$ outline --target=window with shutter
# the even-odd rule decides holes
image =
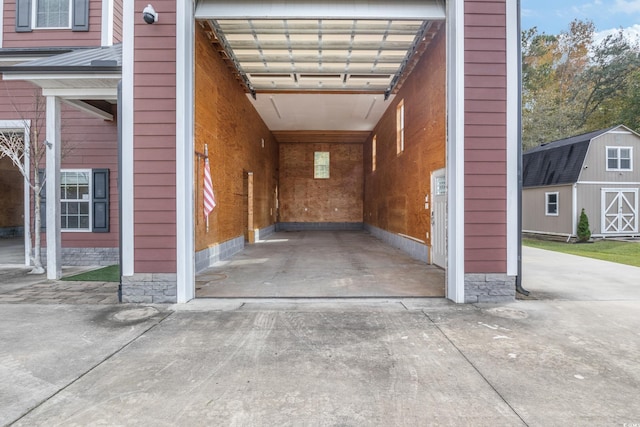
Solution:
[[[35,29],[72,29],[72,31],[89,31],[89,0],[16,0],[16,32],[29,32]]]

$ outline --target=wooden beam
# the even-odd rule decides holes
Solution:
[[[305,130],[303,131],[272,131],[273,135],[279,143],[336,143],[363,144],[367,140],[370,134],[370,131],[336,131],[314,130]]]

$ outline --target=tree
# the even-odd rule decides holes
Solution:
[[[577,232],[578,242],[584,243],[588,241],[591,237],[591,233],[587,215],[586,214],[584,208],[582,208],[577,228]]]
[[[523,78],[522,83],[523,105],[523,148],[528,149],[543,143],[619,124],[625,124],[633,129],[640,130],[637,125],[640,120],[637,113],[640,109],[638,98],[640,89],[637,78],[640,72],[640,60],[638,43],[629,41],[621,30],[606,37],[600,42],[595,42],[595,27],[593,23],[574,20],[567,30],[558,35],[538,34],[536,27],[522,33],[522,50]]]
[[[45,272],[41,259],[41,209],[42,191],[46,182],[46,177],[44,173],[40,173],[39,168],[44,162],[46,155],[46,144],[42,136],[44,135],[46,110],[45,100],[39,89],[34,89],[33,101],[27,112],[22,111],[13,103],[13,108],[24,124],[24,128],[29,130],[29,137],[25,138],[24,132],[16,131],[0,132],[0,158],[5,157],[9,158],[22,175],[32,194],[34,206],[34,218],[32,232],[34,241],[31,256],[32,274],[41,274]],[[62,141],[63,151],[63,156],[68,152],[68,148]],[[30,209],[29,205],[24,209]]]

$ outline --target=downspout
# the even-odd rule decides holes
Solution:
[[[516,292],[528,297],[530,292],[526,290],[522,287],[522,189],[523,185],[522,170],[522,59],[522,44],[521,39],[518,45],[518,79],[520,86],[518,93],[518,149],[518,170],[517,174],[518,184],[517,200],[518,210],[518,243],[516,287]],[[517,0],[518,19],[517,26],[518,30],[518,34],[520,38],[522,33],[521,26],[521,1]]]
[[[123,142],[122,133],[122,80],[119,80],[117,87],[117,116],[118,154],[118,204],[119,226],[119,232],[118,236],[119,240],[119,263],[120,269],[118,289],[118,301],[122,303],[122,277],[123,255],[123,230],[122,223],[123,225],[122,210],[122,140]]]

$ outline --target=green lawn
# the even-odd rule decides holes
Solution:
[[[640,267],[640,243],[635,243],[605,240],[601,240],[590,243],[583,243],[581,244],[539,240],[533,239],[523,239],[523,245],[526,246],[576,255]]]
[[[113,282],[120,282],[120,270],[119,265],[112,265],[106,267],[68,277],[62,278],[62,280],[67,281],[90,281]]]

